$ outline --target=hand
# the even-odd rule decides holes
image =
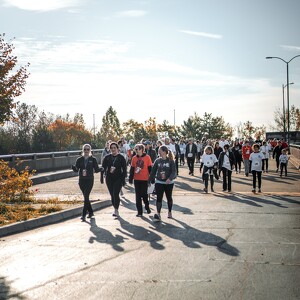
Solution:
[[[78,172],[78,171],[75,165],[72,165],[71,167],[74,172]]]
[[[168,184],[172,181],[168,178],[167,180],[166,180],[167,185]]]

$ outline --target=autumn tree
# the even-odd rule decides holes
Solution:
[[[14,98],[20,96],[25,90],[26,81],[29,75],[27,68],[29,64],[22,66],[15,70],[18,62],[17,56],[13,55],[13,51],[15,48],[12,43],[4,41],[5,34],[0,34],[0,124],[2,124],[10,118],[12,114],[12,110],[16,107],[16,103],[14,102]]]
[[[157,124],[155,116],[154,118],[151,117],[143,123],[146,125],[144,126],[146,133],[146,138],[150,140],[156,140],[157,138],[157,129],[158,125]]]
[[[175,134],[175,130],[174,126],[170,125],[168,121],[164,119],[162,123],[157,125],[157,132],[164,133],[165,133],[169,136],[174,136]]]
[[[300,130],[300,113],[299,108],[296,108],[293,104],[289,112],[290,118],[290,131],[296,131]],[[283,132],[284,130],[284,116],[283,111],[279,108],[277,108],[274,112],[274,118],[275,126],[271,126],[273,130]],[[288,119],[287,112],[286,110],[285,115],[285,120],[286,120]],[[287,132],[287,121],[286,122],[286,126],[285,128]]]
[[[124,137],[128,140],[132,139],[137,142],[138,141],[139,141],[144,137],[143,135],[145,131],[143,124],[132,119],[129,119],[129,120],[123,123],[122,125],[122,129]]]

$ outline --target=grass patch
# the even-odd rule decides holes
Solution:
[[[46,215],[51,213],[60,211],[67,207],[74,205],[82,204],[82,201],[73,200],[71,201],[59,201],[57,197],[45,200],[37,199],[24,202],[6,203],[0,203],[0,227],[3,226],[18,222],[20,222],[35,218]]]

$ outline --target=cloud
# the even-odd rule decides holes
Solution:
[[[11,6],[16,7],[23,10],[38,11],[48,11],[78,6],[83,5],[83,1],[81,0],[28,0],[4,0],[4,6]]]
[[[296,46],[286,45],[281,45],[279,46],[287,50],[294,51],[300,51],[300,46]]]
[[[187,30],[179,30],[179,32],[184,33],[190,35],[198,36],[203,37],[215,39],[222,39],[222,35],[217,34],[213,34],[204,32],[200,32]]]
[[[142,17],[147,14],[147,12],[143,10],[129,10],[127,11],[122,11],[117,13],[116,16],[119,17],[127,17],[131,18]]]

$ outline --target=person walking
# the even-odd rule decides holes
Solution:
[[[152,142],[151,142],[148,140],[144,142],[145,148],[145,153],[149,155],[151,159],[151,160],[153,164],[156,159],[157,157],[156,151],[153,149],[152,145]]]
[[[255,143],[252,147],[253,152],[251,154],[249,158],[251,171],[253,178],[253,187],[252,192],[255,193],[256,193],[256,178],[257,176],[258,186],[258,190],[259,194],[261,192],[262,172],[262,165],[263,155],[259,150],[259,145]]]
[[[195,160],[197,153],[197,147],[195,143],[194,144],[192,137],[191,139],[190,137],[189,142],[186,147],[186,153],[185,153],[189,170],[189,175],[195,176],[194,175],[194,166]]]
[[[159,158],[157,158],[152,168],[149,179],[149,183],[155,183],[156,196],[157,196],[156,204],[157,212],[154,216],[154,221],[161,221],[161,212],[163,196],[165,194],[167,199],[168,211],[168,218],[172,218],[172,210],[173,202],[172,193],[174,185],[174,180],[176,177],[176,170],[173,153],[164,145],[159,147]]]
[[[151,157],[145,153],[145,146],[142,144],[136,144],[135,149],[136,155],[132,159],[129,178],[129,183],[132,184],[134,180],[134,182],[137,213],[136,217],[142,217],[143,214],[142,201],[143,200],[147,213],[150,214],[151,212],[149,205],[148,196],[147,189],[148,191],[148,181],[150,173],[152,168],[152,164]]]
[[[213,187],[214,185],[214,175],[217,179],[219,178],[217,172],[218,164],[218,160],[213,152],[213,148],[209,145],[205,147],[201,162],[200,169],[200,174],[203,166],[203,171],[202,178],[204,182],[205,188],[204,186],[204,190],[207,194],[208,190],[208,181],[210,178],[211,190],[213,193],[214,191]]]
[[[106,184],[110,194],[111,198],[112,204],[114,208],[113,216],[117,218],[119,217],[120,193],[121,189],[125,184],[125,179],[127,176],[127,164],[125,159],[123,155],[119,153],[119,147],[117,143],[113,142],[109,144],[111,153],[104,158],[102,166],[104,170]],[[103,181],[100,182],[103,183]]]
[[[276,172],[278,172],[279,168],[279,158],[282,153],[283,148],[284,149],[282,145],[282,142],[279,140],[277,143],[277,144],[273,150],[273,156],[272,154],[273,160],[275,157],[276,161]]]
[[[81,191],[84,197],[84,203],[81,220],[85,222],[87,213],[88,213],[88,218],[93,218],[94,214],[90,201],[89,197],[94,184],[94,172],[97,173],[101,171],[101,168],[99,168],[96,158],[92,154],[91,150],[91,145],[85,144],[82,148],[82,155],[76,159],[75,165],[71,165],[74,172],[79,172],[79,181],[78,183]]]
[[[234,156],[235,162],[235,166],[236,174],[240,173],[241,171],[241,163],[243,159],[242,156],[242,146],[239,142],[238,140],[235,140],[233,147],[231,149]]]
[[[226,144],[223,146],[224,150],[221,154],[220,154],[218,163],[219,165],[219,169],[223,170],[222,171],[223,181],[223,192],[228,190],[228,192],[231,192],[231,182],[232,172],[234,165],[236,165],[235,157],[232,151],[229,150],[229,146],[230,145]]]
[[[242,147],[242,156],[245,170],[245,174],[248,178],[250,168],[249,164],[249,160],[252,150],[251,146],[249,144],[249,140],[245,140],[245,144]]]
[[[182,138],[179,143],[180,153],[180,165],[183,165],[184,167],[185,161],[186,145],[186,144]]]
[[[265,140],[264,142],[263,140],[262,145],[260,148],[260,152],[261,152],[263,156],[262,165],[262,170],[263,172],[267,172],[268,174],[268,163],[270,154],[269,154],[271,149],[270,148]]]
[[[287,176],[287,166],[289,158],[287,154],[287,150],[286,149],[282,149],[282,153],[279,158],[280,168],[280,177],[282,177],[283,169],[285,170],[285,176]]]

